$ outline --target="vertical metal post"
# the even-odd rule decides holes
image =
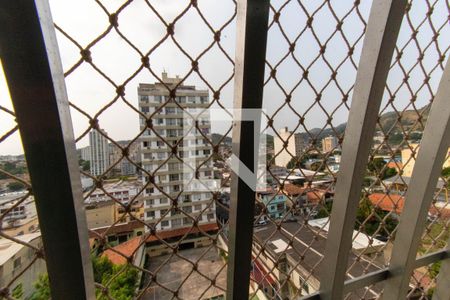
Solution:
[[[234,109],[261,109],[262,102],[268,22],[269,8],[269,0],[237,0],[237,37],[235,61],[235,80]],[[231,186],[231,204],[229,222],[229,255],[227,275],[227,299],[248,299],[251,261],[255,191],[248,186],[237,175],[233,174]],[[233,154],[237,156],[243,164],[253,171],[254,159],[254,137],[253,126],[259,129],[260,124],[249,124],[249,122],[236,121],[233,125],[232,137],[233,141]]]
[[[52,298],[70,300],[95,299],[92,268],[89,251],[87,226],[83,204],[80,177],[68,101],[52,18],[47,0],[18,0],[14,1],[0,0],[0,55],[16,114],[31,180],[45,252],[47,270],[49,275]]]
[[[338,175],[325,255],[322,265],[321,295],[322,299],[342,299],[349,253],[351,248],[354,223],[361,193],[362,183],[379,110],[394,49],[407,2],[406,0],[374,0],[372,5],[357,74],[349,116],[343,146],[341,168]]]
[[[432,300],[450,300],[450,258],[445,258],[447,259],[442,260],[440,269],[436,282],[436,287],[433,295]],[[448,239],[447,244],[447,251],[449,251],[450,253],[450,239]]]
[[[450,60],[448,60],[430,111],[428,121],[426,125],[410,183],[405,198],[405,204],[397,231],[389,267],[390,274],[384,288],[383,299],[404,299],[409,285],[411,275],[414,269],[417,251],[426,222],[428,211],[431,204],[439,175],[441,171],[450,142]],[[450,283],[448,278],[446,283]]]

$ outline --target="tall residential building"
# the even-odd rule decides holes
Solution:
[[[86,146],[86,147],[80,149],[81,157],[84,161],[90,161],[91,159],[91,151],[90,146]]]
[[[94,129],[89,133],[90,151],[90,170],[91,174],[95,176],[102,175],[107,169],[109,165],[109,149],[108,140],[95,129]],[[106,131],[102,130],[101,131],[106,135]]]
[[[156,186],[149,184],[144,191],[145,219],[148,224],[155,223],[157,231],[192,226],[192,220],[180,211],[181,210],[195,218],[199,217],[198,224],[216,223],[214,203],[209,205],[213,196],[207,189],[202,191],[201,186],[196,186],[198,182],[187,186],[183,184],[193,179],[195,172],[188,165],[194,168],[198,167],[198,179],[202,182],[208,182],[208,179],[213,179],[212,159],[205,163],[212,153],[212,147],[196,128],[192,118],[182,118],[187,115],[184,110],[195,116],[208,107],[208,90],[196,90],[195,86],[179,85],[176,90],[175,100],[182,108],[177,105],[169,96],[169,92],[167,87],[172,88],[179,84],[181,79],[168,77],[166,73],[162,73],[162,79],[164,83],[140,84],[138,90],[140,111],[151,118],[151,125],[158,135],[149,128],[146,120],[140,115],[140,124],[141,130],[145,130],[141,140],[141,150],[142,168],[154,176]],[[196,118],[198,127],[204,135],[210,138],[211,130],[209,111]],[[178,157],[183,160],[183,164],[179,159],[172,155],[173,149],[168,145],[174,145],[179,142],[176,152]],[[173,208],[171,197],[176,200],[178,208]],[[143,176],[144,183],[148,183],[148,176]],[[170,197],[163,194],[160,189],[164,190]],[[159,219],[165,217],[162,221],[157,223]],[[162,108],[162,104],[170,101]]]
[[[292,134],[292,132],[288,130],[288,127],[284,127],[278,132],[279,136],[275,135],[274,140],[274,155],[278,155],[275,158],[275,165],[285,167],[294,156],[300,157],[304,151],[305,145],[305,141],[299,133]],[[284,143],[287,143],[286,147],[284,148]]]
[[[322,139],[322,149],[323,153],[326,153],[331,152],[337,148],[338,146],[338,139],[334,136],[329,136]]]

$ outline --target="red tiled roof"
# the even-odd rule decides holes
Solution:
[[[430,213],[431,214],[440,217],[438,218],[442,218],[449,219],[450,217],[450,207],[438,208],[434,207],[431,207],[429,211]]]
[[[401,169],[403,166],[404,165],[400,162],[394,162],[392,161],[388,163],[387,166],[387,167],[397,169]]]
[[[106,256],[112,263],[117,265],[126,264],[127,262],[127,258],[132,258],[136,252],[137,249],[140,245],[141,241],[141,237],[139,236],[113,247],[112,249],[116,250],[114,251],[110,249],[109,249],[103,252],[102,256]]]
[[[146,242],[150,242],[169,238],[182,236],[186,234],[187,233],[196,233],[200,232],[199,227],[202,231],[206,232],[219,229],[218,228],[218,226],[215,222],[211,224],[204,224],[194,228],[190,227],[181,228],[173,230],[161,231],[157,232],[156,235],[157,236],[153,235],[148,236]]]
[[[376,206],[385,211],[394,211],[397,213],[401,213],[403,209],[404,205],[404,197],[400,195],[394,194],[374,193],[368,196],[369,199],[374,206]]]
[[[304,193],[305,189],[305,188],[292,184],[285,184],[282,189],[286,194],[291,195],[299,195]]]
[[[251,277],[258,285],[264,283],[265,286],[269,285],[273,286],[275,283],[275,281],[270,274],[267,273],[257,260],[254,260],[254,267],[251,273]]]

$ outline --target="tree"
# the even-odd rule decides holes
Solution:
[[[319,161],[312,163],[310,167],[311,170],[314,171],[320,172],[324,171],[325,167],[325,166],[322,161]]]
[[[102,283],[102,278],[104,274],[111,274],[113,271],[113,265],[110,260],[106,257],[100,257],[92,256],[93,269],[94,273],[94,281],[98,283]]]
[[[443,169],[441,173],[442,177],[447,178],[445,179],[449,179],[450,177],[450,167],[447,167]]]
[[[137,279],[138,271],[134,268],[128,265],[123,266],[113,266],[113,273],[109,274],[107,273],[103,275],[102,284],[107,284],[113,276],[117,276],[109,283],[108,288],[109,296],[116,300],[129,300],[133,299],[134,294],[137,287]],[[99,295],[98,300],[106,300],[110,298],[103,295]],[[116,274],[119,273],[119,275]]]
[[[286,166],[287,169],[292,169],[298,167],[298,158],[296,157],[292,157],[291,159]]]
[[[375,158],[369,162],[368,167],[367,167],[370,172],[375,173],[379,173],[385,165],[386,163],[383,158],[378,158],[380,157],[376,158]]]
[[[34,283],[35,291],[29,299],[30,300],[44,300],[51,299],[50,287],[49,283],[49,279],[47,274],[40,274],[38,280]]]
[[[12,182],[7,185],[7,186],[9,190],[14,192],[16,191],[23,190],[25,187],[22,183],[18,182]]]
[[[108,294],[110,297],[103,295],[100,290],[97,290],[97,299],[102,300],[112,299],[119,300],[131,300],[133,297],[138,284],[138,271],[134,268],[128,265],[115,265],[106,257],[92,256],[94,278],[95,282],[108,286]],[[28,300],[47,300],[51,298],[50,291],[49,280],[47,274],[42,274],[34,285],[36,290]]]
[[[14,299],[21,299],[23,296],[23,287],[22,283],[19,283],[12,291],[12,295]]]
[[[355,230],[359,230],[360,225],[364,223],[363,231],[369,235],[373,235],[378,229],[378,234],[388,237],[394,230],[398,224],[398,220],[391,216],[386,217],[388,212],[384,211],[378,207],[375,207],[367,197],[364,197],[361,201],[357,211],[357,222],[355,222]]]
[[[383,179],[384,179],[392,177],[396,175],[397,174],[397,170],[394,168],[388,168],[383,172],[383,174],[384,172],[382,180]]]
[[[80,158],[79,161],[79,165],[82,169],[84,171],[89,171],[90,169],[90,161],[84,160]]]

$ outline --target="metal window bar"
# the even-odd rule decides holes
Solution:
[[[69,67],[65,74],[66,78],[77,72],[80,65],[90,65],[96,72],[110,83],[112,88],[117,96],[94,115],[88,113],[74,103],[71,104],[75,111],[82,114],[88,118],[89,125],[85,132],[77,138],[77,142],[84,137],[90,129],[101,129],[99,120],[106,110],[121,100],[129,107],[138,113],[143,118],[140,120],[149,125],[145,129],[157,135],[162,145],[169,146],[170,150],[174,151],[172,141],[167,141],[152,124],[155,118],[155,113],[147,114],[136,110],[130,103],[124,93],[125,88],[132,78],[137,74],[138,70],[122,83],[118,83],[106,72],[101,67],[91,55],[91,50],[103,39],[112,32],[117,34],[125,41],[128,46],[131,46],[142,61],[141,69],[146,69],[157,78],[157,81],[162,82],[154,71],[153,66],[149,64],[149,58],[155,50],[161,46],[165,41],[170,40],[174,42],[176,47],[185,55],[191,65],[190,72],[198,74],[202,80],[214,94],[214,101],[221,106],[220,99],[220,93],[222,89],[232,78],[232,76],[218,88],[214,88],[208,81],[208,77],[206,77],[199,71],[198,64],[199,59],[212,48],[209,46],[198,57],[190,55],[177,40],[174,36],[174,28],[178,28],[180,20],[187,14],[195,10],[214,35],[214,42],[219,44],[221,31],[225,27],[232,21],[233,17],[221,29],[216,30],[211,26],[203,15],[196,1],[191,1],[174,20],[167,20],[150,1],[145,3],[157,17],[164,29],[167,29],[167,34],[147,52],[142,50],[131,42],[118,26],[119,15],[122,16],[123,12],[127,10],[130,5],[131,1],[127,2],[111,13],[100,1],[95,2],[102,8],[109,21],[107,29],[86,46],[82,46],[72,37],[61,28],[56,26],[58,32],[79,48],[81,56],[79,61],[72,66]],[[129,211],[130,205],[121,204],[119,199],[107,191],[103,186],[104,181],[102,177],[116,166],[120,160],[125,159],[135,166],[150,178],[156,174],[143,169],[130,157],[129,152],[132,143],[138,141],[142,132],[133,140],[127,145],[120,144],[104,132],[100,132],[101,135],[121,150],[122,154],[118,160],[113,163],[104,173],[98,176],[93,176],[89,174],[85,174],[95,180],[97,187],[115,202],[125,212],[124,216],[128,217],[150,230],[146,237],[151,237],[157,240],[167,247],[170,252],[170,256],[165,263],[155,269],[150,270],[146,270],[130,262],[129,257],[114,248],[105,241],[108,231],[113,230],[116,225],[121,221],[119,220],[102,233],[95,232],[96,236],[100,239],[104,248],[113,252],[127,260],[127,265],[138,270],[151,278],[148,283],[140,290],[136,293],[138,298],[142,298],[145,294],[147,290],[152,290],[158,288],[165,290],[167,297],[179,297],[182,293],[182,287],[192,275],[197,274],[202,278],[210,282],[211,287],[217,286],[218,276],[220,271],[212,276],[202,271],[198,270],[199,263],[203,256],[198,260],[189,262],[178,253],[178,247],[185,238],[187,234],[175,243],[169,243],[164,240],[155,229],[155,225],[146,223],[141,220],[134,214]],[[250,264],[252,247],[251,242],[243,237],[241,241],[239,237],[250,234],[252,230],[250,221],[253,217],[253,212],[251,208],[254,202],[249,200],[246,204],[243,197],[246,188],[240,181],[241,185],[238,189],[233,188],[233,198],[235,211],[232,211],[231,218],[235,220],[235,224],[243,224],[243,227],[237,226],[231,226],[231,231],[234,227],[235,232],[231,235],[229,252],[233,253],[230,257],[229,264],[230,268],[228,269],[229,281],[227,293],[231,299],[235,299],[246,298],[248,291],[248,281],[249,275],[246,270]],[[241,60],[242,65],[236,64],[236,74],[242,78],[235,78],[236,84],[235,92],[236,100],[242,99],[242,102],[237,105],[245,107],[246,100],[250,100],[254,101],[255,106],[260,107],[259,95],[262,91],[262,87],[257,82],[257,76],[253,76],[245,77],[245,74],[253,74],[248,72],[255,72],[258,76],[263,74],[263,70],[255,68],[247,68],[246,64],[250,65],[262,58],[257,55],[251,55],[245,50],[255,48],[255,53],[259,54],[264,57],[262,49],[266,48],[254,46],[259,43],[265,43],[266,34],[266,30],[260,30],[253,28],[257,33],[253,36],[250,34],[244,37],[237,38],[241,43],[236,51],[236,57]],[[302,12],[306,14],[308,18],[308,22],[305,28],[314,28],[313,24],[322,17],[320,13],[324,8],[328,8],[338,23],[336,30],[326,42],[322,44],[319,39],[315,37],[321,47],[320,52],[317,56],[316,60],[319,58],[325,58],[324,53],[329,40],[337,33],[342,33],[342,24],[344,19],[353,11],[362,19],[363,26],[365,27],[365,23],[358,9],[359,1],[355,2],[354,6],[342,19],[335,14],[331,1],[325,1],[311,12],[305,6],[305,2],[297,1]],[[181,283],[180,286],[175,288],[159,281],[159,271],[172,259],[178,259],[183,262],[187,262],[195,268],[186,277]],[[345,293],[353,291],[362,287],[370,287],[372,284],[381,282],[387,279],[389,274],[389,268],[383,267],[379,270],[365,274],[344,282],[344,276],[340,276],[335,286],[341,284],[340,293]],[[182,211],[178,211],[177,207],[178,203],[178,198],[168,194],[168,208],[162,217],[154,222],[158,223],[171,220],[172,214],[182,213],[185,217],[193,223],[192,229],[197,229],[203,234],[208,235],[201,231],[197,223],[198,219],[196,215]],[[327,88],[328,84],[322,87],[312,81],[307,77],[311,67],[315,61],[305,67],[296,62],[303,70],[304,79],[315,91],[317,98],[313,105],[320,106],[330,119],[328,121],[334,131],[336,131],[331,122],[334,112],[327,111],[319,101],[321,96]],[[239,7],[245,7],[243,4],[247,3],[247,13],[244,18],[238,18],[238,23],[242,23],[257,27],[266,24],[262,15],[255,15],[250,8],[257,4],[265,6],[261,3],[256,1],[239,1]],[[443,260],[448,258],[448,250],[443,250],[419,258],[413,263],[414,269],[436,261]],[[283,30],[280,20],[287,9],[284,8],[296,1],[287,1],[282,3],[280,7],[276,7],[274,2],[271,8],[274,17],[269,27],[279,26]],[[272,218],[268,218],[270,223],[279,227],[274,230],[292,242],[298,238],[295,236],[307,227],[302,225],[298,226],[298,230],[295,234],[291,234],[281,227],[281,222]],[[274,289],[281,294],[285,292],[286,288],[286,282],[293,279],[293,272],[280,271],[283,278]],[[239,125],[233,134],[234,141],[236,141],[236,135],[242,141],[252,141],[248,138],[251,131],[243,123],[239,130]],[[167,95],[164,99],[160,99],[160,110],[172,103],[178,103],[174,96],[175,90],[167,86]],[[411,29],[415,31],[427,20],[434,24],[430,16],[433,8],[436,2],[425,1],[428,6],[427,18],[416,27],[410,24]],[[267,64],[270,70],[270,77],[277,82],[281,79],[276,77],[277,71],[280,71],[279,65],[283,62],[284,58],[278,64],[274,65]],[[349,42],[343,33],[344,41],[349,49],[349,53],[348,57],[356,67],[352,54],[356,44]],[[256,84],[255,91],[250,91],[257,95],[255,98],[251,98],[245,97],[245,87],[252,86],[249,84]],[[262,266],[268,268],[268,274],[264,275],[263,280],[268,278],[275,272],[280,270],[279,265],[272,267]],[[159,167],[163,166],[172,157],[178,157],[179,162],[183,163],[183,157],[179,155],[168,154]],[[107,297],[111,298],[108,289],[110,282],[109,283],[97,285]],[[429,44],[435,43],[440,56],[442,56],[441,64],[445,57],[448,49],[441,52],[435,38]],[[293,53],[296,43],[301,44],[297,41],[303,32],[295,40],[289,42],[289,53]],[[349,95],[351,88],[350,91],[345,90],[341,90],[343,97],[343,102],[338,106],[347,107],[344,98]],[[328,66],[335,75],[330,81],[334,81],[340,89],[338,80],[336,80],[336,74],[339,68],[335,68]],[[262,255],[263,251],[268,249],[269,244],[263,244],[260,253],[253,252],[256,258]],[[377,26],[385,30],[384,24],[379,24],[374,27],[369,21],[368,35]],[[220,204],[214,198],[207,206],[199,212],[200,215],[208,210],[212,203]],[[306,297],[306,298],[317,299],[323,297],[323,292],[319,292]],[[248,45],[248,39],[254,38],[254,36],[261,36],[265,38]],[[248,148],[243,147],[244,143],[240,143],[239,145],[235,144],[235,149],[238,145],[240,149],[236,153],[243,159],[241,150]],[[157,183],[153,187],[165,193],[163,184]],[[285,106],[291,100],[292,92],[286,91],[286,101]],[[400,118],[404,111],[397,111],[397,106],[390,102],[393,108]],[[235,246],[239,243],[244,243],[246,251],[242,251]],[[218,239],[212,235],[207,237],[216,245]],[[305,252],[312,250],[314,245],[314,241],[306,247]],[[299,118],[305,118],[306,113],[300,112],[295,112]],[[373,119],[367,119],[364,116],[360,119],[369,124]],[[402,70],[407,78],[412,69]],[[437,66],[426,74],[428,77],[436,69],[440,68]],[[129,201],[133,203],[138,200],[139,194]],[[397,55],[401,56],[404,49],[397,49]],[[320,152],[316,144],[309,148]],[[238,30],[243,30],[248,28],[238,24]],[[383,82],[383,78],[374,75],[376,80]],[[443,27],[434,30],[434,34],[438,34]],[[208,137],[204,136],[206,143],[212,144]],[[427,50],[429,45],[422,49],[418,46],[420,52]],[[390,136],[392,132],[389,131],[384,133],[386,137]],[[245,206],[245,210],[238,210],[239,205]],[[84,196],[88,197],[95,191],[92,190]],[[182,80],[189,78],[191,73],[188,73]],[[394,89],[391,93],[395,96],[398,91]],[[239,186],[239,182],[234,178],[234,184]],[[345,263],[342,267],[345,273],[347,265]],[[376,72],[375,67],[373,69],[368,68],[370,72]],[[330,191],[333,189],[332,183],[327,190]],[[410,41],[415,41],[416,32]],[[369,137],[363,136],[363,139],[370,140],[371,136]],[[269,120],[274,121],[276,113]],[[316,138],[314,134],[308,133],[312,138]],[[206,290],[201,292],[201,296],[205,295]],[[428,81],[423,84],[429,88]],[[325,161],[322,165],[328,168],[327,164]],[[349,130],[350,132],[351,123],[355,122],[350,120]],[[288,214],[285,214],[282,219],[286,219]],[[361,64],[365,61],[363,52],[363,56]],[[438,288],[442,288],[442,284],[438,284]],[[373,3],[382,3],[382,1],[376,1]],[[333,261],[334,266],[339,262]],[[252,197],[251,191],[247,194]],[[209,249],[217,247],[212,245]],[[369,115],[374,116],[374,111]],[[151,184],[147,184],[144,188],[148,187]],[[337,222],[332,220],[332,225]],[[140,243],[145,243],[145,238]],[[282,186],[280,191],[284,193]],[[336,205],[334,212],[338,210]],[[343,140],[341,136],[339,143]],[[313,267],[311,274],[315,271]],[[244,12],[241,10],[241,17]],[[402,69],[405,68],[399,63]],[[347,224],[350,229],[353,227]],[[386,14],[384,18],[389,18]],[[228,60],[232,60],[228,55]],[[362,73],[362,68],[358,73]],[[404,144],[409,144],[406,140]],[[220,229],[218,235],[222,233]],[[344,249],[346,245],[341,245]],[[297,297],[302,293],[297,293]],[[275,129],[272,125],[268,126]],[[34,182],[35,187],[38,183]],[[405,79],[408,85],[408,79]],[[289,154],[293,156],[294,152]],[[407,12],[410,8],[408,5]],[[50,274],[51,278],[55,277]],[[222,49],[226,56],[226,52]],[[352,119],[354,114],[352,111]],[[300,127],[305,125],[302,123]],[[241,138],[245,135],[245,139]],[[291,211],[295,211],[294,207]],[[361,254],[358,258],[362,258]],[[442,282],[442,278],[438,279]],[[249,55],[252,60],[249,60]]]
[[[389,279],[386,283],[384,292],[383,299],[398,299],[402,297],[406,294],[411,274],[414,268],[414,263],[421,236],[424,229],[428,211],[440,172],[446,156],[447,150],[450,145],[450,107],[448,99],[450,92],[450,61],[448,61],[437,92],[430,111],[430,120],[426,125],[422,142],[422,146],[418,156],[409,188],[405,198],[405,206],[400,221],[390,263],[390,274]]]
[[[329,233],[323,265],[321,287],[324,299],[339,299],[343,297],[343,284],[345,280],[348,257],[352,242],[352,230],[355,220],[362,185],[362,181],[371,142],[375,129],[377,114],[379,110],[385,85],[401,22],[403,18],[406,1],[375,0],[372,5],[355,85],[352,104],[350,111],[348,124],[343,145],[342,167],[338,175],[335,194],[335,204],[332,210]]]
[[[238,109],[259,109],[262,105],[265,60],[269,6],[269,0],[243,0],[237,2],[237,35],[235,69],[235,82],[234,107]],[[231,204],[229,226],[230,230],[229,235],[229,259],[227,279],[227,299],[248,299],[252,251],[253,218],[255,202],[250,200],[255,199],[255,192],[240,178],[235,173],[232,178],[231,189]],[[238,121],[233,124],[233,152],[243,164],[249,167],[251,171],[255,172],[258,170],[253,170],[255,155],[254,147],[253,127],[259,128],[261,124]]]
[[[2,1],[1,5],[0,22],[3,29],[0,33],[1,57],[9,88],[12,98],[26,156],[41,229],[47,267],[53,299],[94,299],[93,274],[90,259],[85,213],[81,202],[82,196],[72,125],[64,79],[54,28],[49,6],[46,0],[36,1]]]

